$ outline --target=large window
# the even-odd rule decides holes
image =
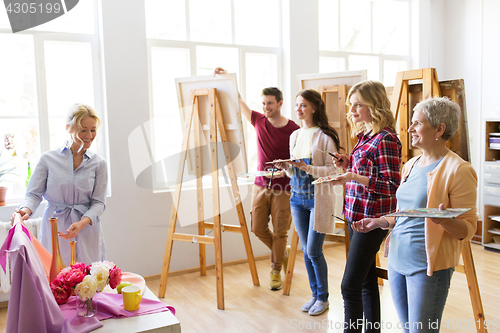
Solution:
[[[216,67],[222,67],[231,73],[236,73],[241,96],[252,109],[261,110],[260,92],[264,87],[281,85],[281,69],[278,65],[281,61],[281,0],[257,0],[251,1],[229,0],[179,0],[175,1],[153,0],[146,0],[146,26],[150,65],[151,102],[153,114],[154,158],[159,161],[179,153],[183,136],[174,79],[180,77],[211,75]],[[249,166],[249,170],[256,170],[256,155],[255,132],[250,124],[243,120]]]
[[[319,32],[320,54],[320,72],[332,72],[367,69],[368,79],[378,80],[391,87],[394,83],[396,72],[410,69],[410,0],[319,0]]]
[[[97,0],[80,1],[71,11],[48,23],[17,33],[12,33],[4,6],[0,6],[0,100],[0,138],[4,144],[5,136],[9,138],[10,146],[0,145],[0,162],[9,161],[5,166],[15,167],[14,175],[8,176],[9,181],[0,184],[9,188],[7,193],[9,201],[15,201],[25,195],[29,161],[33,171],[41,152],[61,147],[68,137],[65,128],[65,117],[70,106],[77,102],[93,105],[105,125],[105,120],[103,105],[101,66],[99,62],[99,33]],[[100,155],[106,158],[104,126],[100,130],[94,147]]]

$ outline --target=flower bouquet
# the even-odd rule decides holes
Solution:
[[[108,283],[113,290],[121,283],[122,272],[114,263],[107,261],[95,262],[91,265],[87,265],[83,263],[77,263],[63,269],[51,283],[51,289],[57,303],[61,305],[67,302],[70,296],[77,295],[77,315],[85,317],[93,316],[96,312],[96,309],[92,302],[93,298],[98,291],[102,291]]]

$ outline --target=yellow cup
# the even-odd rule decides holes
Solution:
[[[128,311],[134,311],[139,309],[139,306],[142,299],[140,287],[132,285],[131,286],[127,286],[123,288],[122,289],[122,294],[124,309]]]

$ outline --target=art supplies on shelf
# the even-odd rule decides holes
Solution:
[[[487,217],[491,218],[490,219],[495,221],[500,222],[500,216],[492,215]]]
[[[493,227],[493,228],[488,229],[488,232],[493,234],[497,234],[500,235],[500,228]]]
[[[453,219],[461,215],[470,210],[470,208],[452,208],[441,210],[437,208],[416,208],[418,209],[413,209],[401,211],[386,215],[386,216],[401,217],[411,217],[432,218],[449,218]]]

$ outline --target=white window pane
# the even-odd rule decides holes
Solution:
[[[7,13],[4,6],[0,5],[0,28],[2,28],[11,29],[11,28]]]
[[[338,30],[339,26],[338,22],[339,16],[338,7],[338,0],[319,0],[319,49],[329,51],[339,51],[339,32]]]
[[[409,3],[400,1],[382,1],[373,3],[373,16],[374,20],[373,25],[373,41],[374,53],[397,55],[409,55]]]
[[[232,43],[231,10],[231,0],[213,0],[209,1],[203,0],[189,0],[190,39],[192,41],[223,43]]]
[[[186,40],[186,23],[185,0],[168,1],[162,0],[146,0],[145,4],[146,14],[146,29],[147,37],[150,38],[176,40]]]
[[[227,47],[213,47],[197,46],[196,51],[197,75],[213,75],[213,70],[217,67],[223,67],[229,73],[237,73],[237,79],[239,79],[239,53],[237,48]]]
[[[2,50],[0,54],[0,116],[36,116],[38,110],[37,105],[36,81],[34,51],[33,40],[32,36],[19,34],[0,34],[0,43]]]
[[[48,109],[49,117],[60,118],[64,123],[64,119],[70,106],[75,103],[85,103],[95,107],[94,102],[93,73],[91,43],[73,42],[45,41],[44,45],[45,49],[45,58],[47,93]],[[49,126],[50,136],[50,149],[55,149],[62,145],[66,137],[64,131],[64,127],[56,126]]]
[[[319,72],[321,73],[325,73],[338,72],[345,71],[345,58],[337,57],[320,57],[319,62]]]
[[[279,47],[280,27],[279,15],[280,9],[278,0],[258,0],[248,1],[238,0],[234,2],[235,40],[236,44],[264,46],[271,47]],[[265,13],[262,12],[265,7]]]
[[[341,0],[340,14],[341,20],[341,51],[371,53],[371,1],[363,0]]]
[[[157,161],[180,152],[183,136],[179,109],[176,88],[174,79],[180,77],[186,77],[190,76],[189,63],[190,54],[189,49],[157,47],[152,47],[151,52],[152,85],[153,93],[153,108],[154,120],[153,124],[154,138],[154,156]]]
[[[250,108],[257,111],[261,111],[262,107],[261,92],[263,88],[270,87],[276,87],[278,84],[278,75],[277,56],[274,54],[252,53],[245,53],[245,62],[246,66],[245,70],[246,76],[246,99],[245,101]],[[257,170],[257,157],[256,134],[250,122],[244,120],[243,126],[245,127],[246,140],[247,144],[246,148],[248,165],[249,170]]]
[[[12,135],[13,148],[8,150],[2,145],[0,162],[8,161],[3,167],[5,168],[14,167],[13,174],[4,176],[8,181],[2,182],[2,186],[8,187],[8,191],[7,195],[9,199],[20,198],[24,196],[26,189],[26,178],[28,174],[28,161],[30,161],[33,172],[35,164],[38,160],[40,155],[40,148],[38,131],[38,122],[36,118],[30,119],[2,119],[0,122],[0,131],[1,135],[0,139],[4,144],[5,134]]]
[[[246,103],[255,110],[260,110],[261,106],[261,92],[264,87],[276,87],[278,84],[278,78],[277,57],[275,54],[253,53],[245,53],[245,62],[246,66],[245,70],[246,76]]]
[[[94,23],[95,25],[94,18],[95,17],[94,10],[94,1],[90,0],[80,0],[75,7],[63,15],[53,20],[34,28],[35,30],[44,31],[64,32],[71,33],[94,34],[95,30]],[[60,10],[63,11],[62,7]]]
[[[379,56],[366,56],[350,55],[349,58],[349,71],[358,70],[362,70],[367,69],[367,79],[372,80],[380,81]]]
[[[390,60],[385,60],[384,63],[384,74],[383,81],[384,85],[389,86],[394,86],[395,81],[397,73],[401,71],[405,71],[408,70],[408,62],[406,61]]]

